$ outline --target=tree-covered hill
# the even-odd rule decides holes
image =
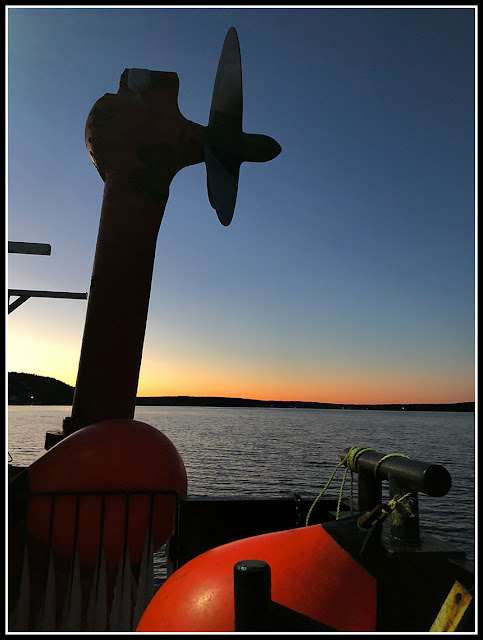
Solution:
[[[17,404],[21,405],[30,404],[57,405],[71,405],[73,400],[74,391],[73,387],[53,378],[26,373],[8,372],[8,404]]]

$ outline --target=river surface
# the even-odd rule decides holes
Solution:
[[[437,498],[420,495],[419,504],[422,536],[426,532],[454,544],[466,552],[468,558],[474,560],[475,500],[475,417],[474,413],[256,408],[164,407],[137,407],[134,419],[146,422],[159,429],[170,438],[183,458],[188,478],[188,494],[192,496],[233,496],[284,497],[295,491],[307,498],[316,497],[325,485],[345,448],[353,446],[371,447],[383,453],[401,453],[413,458],[446,466],[452,477],[452,487],[446,496]],[[8,411],[8,450],[15,465],[28,465],[45,453],[44,444],[46,430],[61,429],[63,418],[71,414],[71,407],[47,406],[9,406]],[[338,496],[343,472],[340,468],[324,496],[334,498]],[[348,488],[343,498],[348,498]]]

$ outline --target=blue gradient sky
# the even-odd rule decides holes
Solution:
[[[221,226],[207,199],[205,165],[186,168],[174,178],[159,237],[138,395],[215,395],[344,403],[457,402],[475,399],[475,66],[473,9],[322,9],[259,8],[167,9],[8,9],[8,240],[51,243],[52,256],[8,255],[8,287],[88,292],[104,186],[84,147],[84,126],[91,107],[105,92],[116,92],[122,70],[131,67],[177,72],[180,80],[179,107],[185,117],[206,126],[219,54],[228,27],[237,28],[241,46],[244,92],[244,131],[272,135],[282,146],[282,154],[268,164],[242,164],[235,217],[228,229]],[[75,384],[86,306],[86,301],[31,299],[9,316],[7,370],[42,374]]]

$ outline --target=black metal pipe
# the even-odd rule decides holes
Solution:
[[[262,631],[266,629],[271,601],[271,576],[270,567],[266,562],[259,560],[244,560],[237,562],[234,566],[234,593],[235,615],[235,631],[244,632]]]
[[[176,498],[180,494],[175,490],[97,490],[99,491],[93,490],[73,490],[69,491],[35,491],[29,492],[29,496],[33,496],[37,497],[42,496],[104,496],[125,496],[146,495],[153,496],[158,494],[163,495],[171,495]],[[9,485],[9,492],[11,488]]]
[[[382,502],[382,484],[380,480],[374,476],[374,473],[361,468],[358,471],[358,510],[362,512],[370,511]]]
[[[356,461],[356,472],[372,473],[376,470],[375,478],[379,480],[387,480],[390,476],[397,482],[408,490],[421,492],[431,496],[440,497],[446,495],[451,487],[451,476],[443,465],[434,464],[399,456],[389,457],[378,465],[379,461],[387,454],[372,450],[368,450],[359,455]],[[341,455],[341,460],[349,453],[350,449],[346,448]]]

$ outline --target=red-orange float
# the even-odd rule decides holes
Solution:
[[[340,631],[374,631],[376,624],[376,580],[319,525],[266,534],[237,541],[210,550],[191,560],[172,574],[157,592],[146,609],[137,627],[137,632],[234,632],[234,605],[233,568],[236,562],[250,558],[267,562],[271,566],[272,600]]]
[[[144,491],[175,490],[183,498],[187,492],[186,471],[181,457],[172,442],[157,429],[145,423],[129,419],[113,419],[90,425],[68,436],[47,452],[29,467],[28,473],[30,492]],[[81,565],[94,566],[97,561],[101,533],[106,565],[109,569],[118,565],[124,543],[127,500],[125,496],[107,495],[103,507],[101,496],[81,496],[78,511],[78,533],[75,539],[76,498],[72,496],[55,497],[51,543],[53,552],[67,558],[71,557],[75,542]],[[150,517],[151,503],[148,495],[131,495],[128,502],[128,535],[129,555],[132,565],[141,560]],[[152,537],[154,549],[158,549],[171,535],[174,523],[175,495],[155,495],[153,501]],[[27,524],[29,533],[44,544],[48,544],[51,512],[51,498],[37,496],[30,499]],[[104,508],[103,526],[101,530],[101,508]]]

